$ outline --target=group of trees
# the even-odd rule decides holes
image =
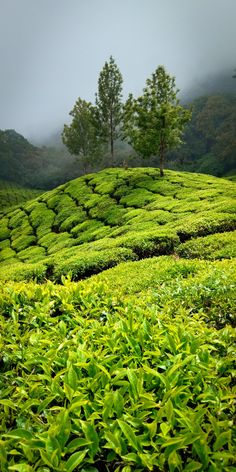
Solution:
[[[160,175],[164,176],[164,162],[166,153],[180,144],[185,125],[191,117],[191,111],[181,106],[177,97],[178,90],[175,84],[175,78],[168,74],[163,66],[159,66],[147,81],[142,96],[135,98],[130,94],[126,103],[122,104],[122,92],[123,78],[112,56],[108,62],[106,62],[99,76],[98,83],[98,90],[95,96],[95,105],[80,98],[79,97],[71,113],[72,121],[70,125],[64,125],[62,136],[63,141],[71,153],[78,156],[84,162],[84,170],[86,171],[87,164],[99,160],[104,150],[104,146],[109,144],[110,150],[111,166],[114,161],[114,142],[119,136],[126,140],[141,157],[159,156],[160,166]]]

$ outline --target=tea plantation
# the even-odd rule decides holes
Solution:
[[[26,472],[76,471],[89,472],[114,471],[118,472],[147,471],[162,472],[195,471],[236,471],[236,320],[235,316],[236,296],[236,212],[236,183],[206,175],[168,171],[162,179],[157,169],[110,169],[76,179],[2,214],[0,238],[1,257],[0,317],[0,470]]]
[[[8,207],[16,206],[17,205],[28,200],[35,198],[44,191],[33,189],[25,188],[13,182],[8,181],[4,180],[0,180],[0,213]]]
[[[36,199],[3,214],[0,233],[0,249],[1,279],[23,280],[32,278],[42,282],[45,278],[60,281],[62,276],[70,272],[73,280],[77,280],[113,266],[123,261],[140,259],[156,255],[167,255],[175,252],[188,257],[231,258],[235,253],[236,206],[235,193],[235,183],[206,175],[166,171],[166,177],[161,179],[157,169],[110,169],[74,180],[42,195]],[[220,240],[213,236],[220,233]]]

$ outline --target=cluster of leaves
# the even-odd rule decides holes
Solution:
[[[22,187],[14,182],[4,180],[0,180],[0,211],[4,210],[8,207],[19,205],[19,204],[34,198],[44,192],[41,190],[31,189]]]
[[[11,470],[22,472],[74,471],[95,472],[106,470],[126,472],[152,470],[176,472],[186,471],[233,472],[235,468],[235,431],[233,423],[235,415],[235,331],[227,320],[218,327],[215,319],[230,312],[229,301],[235,291],[235,273],[233,261],[204,262],[179,260],[169,256],[130,263],[126,263],[83,282],[75,284],[64,278],[62,287],[49,282],[44,285],[17,283],[8,283],[0,288],[1,329],[0,348],[1,353],[0,374],[0,472]]]
[[[2,217],[0,236],[0,248],[1,278],[20,280],[34,278],[42,281],[45,277],[60,281],[60,276],[71,271],[74,280],[91,275],[114,265],[124,260],[132,260],[157,255],[170,254],[177,251],[186,257],[208,257],[212,258],[233,257],[234,233],[229,237],[225,233],[234,231],[236,227],[235,204],[235,183],[208,176],[168,171],[162,180],[156,168],[126,170],[122,169],[111,169],[79,178],[42,195],[35,200],[5,212]],[[214,252],[217,239],[222,232],[219,241],[227,240],[227,245],[222,253]],[[207,237],[215,234],[215,238],[199,240],[191,254],[195,238]],[[208,250],[204,251],[200,248],[208,245]]]

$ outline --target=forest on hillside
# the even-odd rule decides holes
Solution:
[[[97,171],[107,167],[125,166],[132,167],[144,167],[149,166],[158,167],[160,163],[158,155],[148,155],[144,157],[141,152],[136,152],[122,133],[114,132],[113,155],[111,160],[110,144],[106,138],[101,153],[94,148],[86,160],[86,167],[84,159],[72,152],[74,148],[68,149],[62,141],[65,137],[65,129],[69,130],[69,125],[65,126],[55,134],[48,138],[46,145],[35,146],[14,130],[0,130],[0,157],[1,179],[15,182],[26,187],[45,189],[50,189],[69,180],[89,172]],[[191,120],[185,124],[183,132],[183,145],[166,152],[166,167],[175,170],[206,173],[221,177],[236,174],[236,96],[234,90],[235,81],[231,79],[232,85],[223,76],[213,79],[210,86],[208,82],[203,88],[197,91],[203,95],[196,97],[197,89],[190,94],[186,93],[186,97],[181,100],[185,108],[191,110]],[[86,107],[88,103],[80,99],[82,105]]]

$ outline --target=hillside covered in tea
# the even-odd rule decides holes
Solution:
[[[235,231],[236,226],[235,203],[235,183],[206,175],[166,171],[165,178],[160,178],[158,169],[144,168],[126,170],[122,169],[110,169],[78,178],[40,196],[31,202],[23,204],[14,210],[3,213],[0,235],[1,261],[1,278],[18,280],[34,278],[39,281],[50,278],[59,282],[62,275],[71,274],[73,280],[84,278],[124,261],[175,253],[183,257],[229,258],[235,255]]]
[[[0,471],[39,472],[134,472],[138,471],[169,472],[235,472],[236,462],[235,402],[236,398],[235,369],[236,336],[235,332],[236,280],[236,222],[235,205],[236,183],[207,175],[166,171],[165,178],[160,178],[158,168],[114,169],[78,178],[17,207],[1,212],[0,315]]]
[[[9,181],[5,180],[0,180],[0,212],[4,211],[7,208],[11,207],[16,206],[29,200],[36,198],[39,194],[43,193],[43,190],[38,190],[20,186],[20,185],[14,182]]]

